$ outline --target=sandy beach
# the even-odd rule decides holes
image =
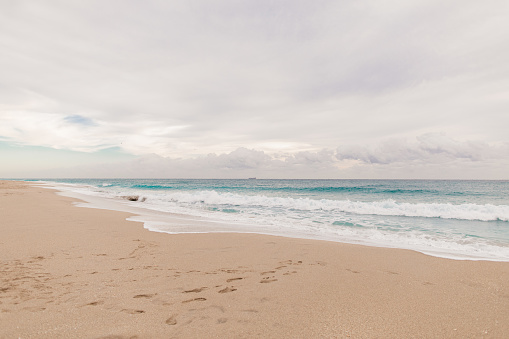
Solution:
[[[509,262],[461,261],[437,258],[411,251],[250,234],[191,234],[173,235],[146,231],[141,223],[126,221],[129,214],[112,211],[74,207],[73,199],[57,195],[54,191],[22,182],[0,181],[0,338],[336,338],[480,338],[509,337]]]

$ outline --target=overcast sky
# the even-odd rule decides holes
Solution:
[[[0,0],[0,177],[170,177],[363,178],[418,178],[509,179],[509,2],[505,0],[479,0],[295,1],[155,1],[104,0],[98,1],[14,1]]]

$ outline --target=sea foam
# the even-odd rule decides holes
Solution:
[[[170,233],[223,232],[256,233],[410,249],[437,256],[451,258],[509,261],[509,208],[506,197],[497,185],[489,182],[473,183],[463,183],[381,182],[378,187],[373,182],[359,182],[365,189],[332,189],[328,186],[318,187],[323,182],[315,181],[265,181],[260,185],[253,182],[234,181],[125,180],[117,179],[108,181],[81,180],[68,183],[54,183],[55,187],[65,191],[77,192],[93,198],[93,207],[123,210],[139,215],[132,220],[143,222],[146,228],[154,231]]]
[[[494,205],[490,204],[480,205],[468,203],[456,205],[449,203],[404,203],[389,199],[380,201],[366,202],[343,200],[277,197],[271,197],[260,195],[242,195],[231,193],[220,193],[213,191],[199,191],[190,193],[184,192],[167,192],[163,195],[154,196],[150,198],[189,205],[194,204],[252,207],[284,208],[292,210],[313,211],[319,210],[352,213],[362,215],[373,215],[419,217],[486,221],[509,221],[509,205]]]

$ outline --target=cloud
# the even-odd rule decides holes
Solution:
[[[0,138],[18,145],[30,145],[89,152],[115,147],[142,157],[148,154],[175,159],[198,159],[215,168],[225,161],[225,171],[246,170],[267,166],[273,171],[304,166],[315,169],[326,163],[328,171],[355,161],[370,164],[391,164],[423,160],[460,159],[474,161],[491,156],[493,145],[509,142],[507,134],[509,99],[509,63],[507,2],[503,0],[473,1],[357,1],[264,1],[250,2],[220,1],[167,2],[155,1],[94,1],[80,2],[57,1],[44,4],[32,1],[5,2],[0,5],[0,44],[4,47],[0,57]],[[438,140],[436,136],[415,141],[416,136],[444,131],[452,140],[479,140],[475,145]],[[390,143],[389,140],[406,140],[408,144]],[[245,150],[257,150],[264,154],[251,154]]]
[[[480,141],[459,141],[451,139],[444,134],[436,134],[419,135],[414,142],[406,139],[397,139],[387,140],[375,146],[343,146],[338,148],[336,156],[339,160],[358,160],[364,163],[375,164],[385,164],[411,162],[418,161],[418,162],[445,163],[457,160],[463,159],[477,162],[492,159],[503,159],[509,156],[509,143],[498,145],[493,145]]]
[[[99,165],[83,165],[49,169],[45,171],[36,171],[30,176],[41,177],[96,177],[163,178],[245,178],[249,177],[299,179],[297,178],[337,179],[373,178],[380,179],[505,179],[509,165],[509,144],[492,145],[477,141],[459,141],[440,134],[430,134],[411,139],[387,140],[379,144],[370,146],[340,147],[336,150],[326,149],[293,153],[268,153],[259,150],[240,148],[228,153],[203,155],[193,158],[178,158],[164,157],[154,154],[116,161],[104,161]]]

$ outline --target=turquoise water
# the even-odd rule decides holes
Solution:
[[[233,231],[262,233],[298,237],[312,238],[389,247],[406,248],[444,257],[509,261],[509,181],[439,181],[417,180],[251,180],[91,179],[52,179],[51,183],[61,189],[108,199],[118,199],[129,195],[139,196],[138,201],[123,201],[124,204],[172,214],[176,213],[215,221],[217,225],[228,224]],[[171,233],[204,231],[191,228],[175,231],[170,222],[150,225],[147,220],[146,227],[152,230]]]

